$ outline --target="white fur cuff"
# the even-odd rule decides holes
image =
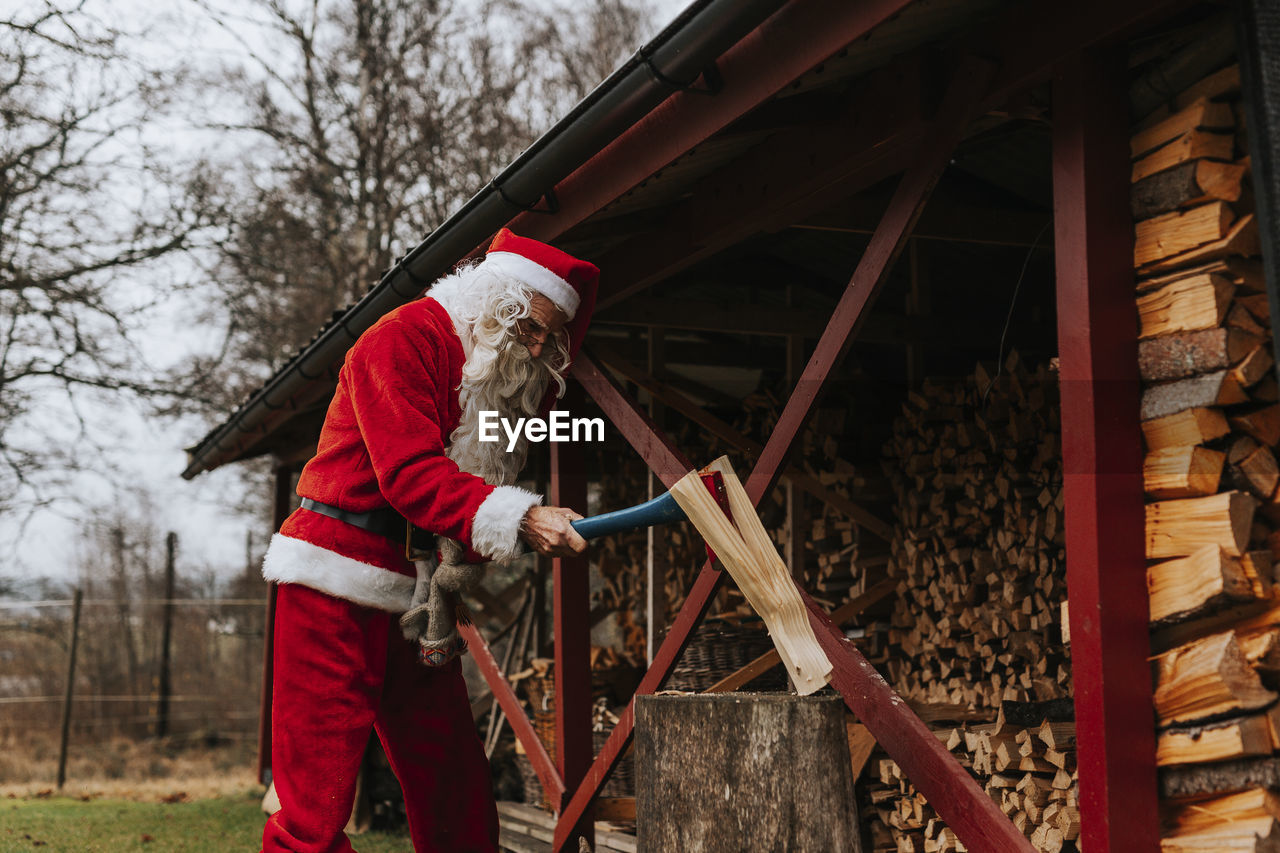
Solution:
[[[523,517],[531,507],[541,504],[542,496],[514,486],[499,486],[482,503],[474,516],[472,528],[472,547],[474,551],[495,561],[510,560],[521,553],[518,531]]]
[[[410,607],[416,579],[384,568],[353,559],[305,541],[276,533],[273,537],[263,562],[263,575],[266,580],[281,583],[296,583],[360,605],[401,614]]]

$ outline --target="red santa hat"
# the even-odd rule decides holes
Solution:
[[[589,317],[594,306],[599,270],[594,264],[574,257],[554,247],[536,240],[519,236],[504,228],[497,234],[487,251],[485,265],[516,279],[532,290],[545,296],[572,321],[581,314],[584,320]]]

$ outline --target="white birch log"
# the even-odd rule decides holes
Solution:
[[[671,487],[671,493],[735,580],[747,600],[764,621],[771,637],[800,695],[809,695],[828,683],[832,665],[816,639],[803,602],[786,567],[765,530],[745,490],[725,457],[721,456],[704,470],[717,471],[722,475],[733,519],[731,523],[704,485],[697,471],[691,472]]]

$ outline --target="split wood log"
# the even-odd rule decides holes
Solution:
[[[1270,330],[1269,323],[1260,323],[1243,305],[1233,304],[1228,311],[1226,318],[1226,324],[1231,327],[1239,329],[1264,339],[1270,339]]]
[[[1166,118],[1174,111],[1184,109],[1199,99],[1222,100],[1239,95],[1241,86],[1239,64],[1234,64],[1222,68],[1174,96],[1171,102],[1166,102],[1151,112],[1139,123],[1139,127],[1144,128],[1150,127]]]
[[[1136,183],[1146,178],[1189,161],[1204,158],[1226,161],[1231,161],[1235,146],[1233,135],[1199,130],[1191,130],[1134,163],[1131,172],[1131,182]]]
[[[701,692],[706,693],[731,692],[746,684],[782,661],[777,649],[771,649]],[[887,579],[877,584],[865,593],[856,597],[830,613],[831,621],[840,627],[868,608],[894,592],[898,585],[895,580]]]
[[[671,493],[694,525],[712,547],[754,609],[762,618],[799,694],[808,695],[826,685],[833,667],[817,641],[807,616],[807,610],[785,565],[759,519],[754,506],[726,457],[720,457],[703,470],[721,473],[734,521],[729,520],[706,489],[697,471],[691,472],[671,486]]]
[[[1269,376],[1274,363],[1270,344],[1256,346],[1239,364],[1232,368],[1232,376],[1241,387],[1248,388],[1256,384],[1261,380]]]
[[[1217,490],[1225,457],[1221,452],[1198,446],[1167,448],[1151,452],[1145,457],[1143,466],[1144,488],[1147,494],[1162,499],[1194,497],[1214,494]]]
[[[1177,334],[1168,334],[1141,341],[1139,345],[1139,365],[1141,378],[1148,381],[1164,381],[1178,379],[1228,368],[1242,361],[1263,343],[1263,339],[1233,327],[1229,328],[1213,328]]]
[[[1255,788],[1280,789],[1280,756],[1273,755],[1261,758],[1250,758],[1199,766],[1177,767],[1163,770],[1158,774],[1161,799],[1189,801]]]
[[[1222,239],[1229,231],[1236,218],[1235,212],[1228,203],[1215,201],[1182,211],[1176,211],[1137,223],[1136,228],[1134,255],[1134,267],[1143,267],[1168,257],[1174,256]]]
[[[1154,451],[1179,446],[1203,444],[1228,434],[1230,430],[1227,417],[1217,408],[1194,407],[1142,422],[1142,431],[1149,450]],[[1273,418],[1276,434],[1280,439],[1280,406],[1276,406]]]
[[[1192,801],[1179,805],[1168,817],[1169,828],[1161,840],[1161,853],[1231,853],[1235,851],[1249,851],[1253,853],[1273,853],[1280,848],[1280,804],[1275,793],[1260,788],[1219,797]]]
[[[1138,158],[1191,131],[1199,129],[1214,130],[1233,130],[1235,123],[1234,114],[1229,104],[1212,102],[1207,98],[1200,98],[1183,109],[1134,135],[1130,143],[1130,154],[1132,158]]]
[[[1215,200],[1235,202],[1240,199],[1243,180],[1246,170],[1244,165],[1207,160],[1187,162],[1146,178],[1133,185],[1131,193],[1131,210],[1135,220],[1145,220],[1162,214]]]
[[[1179,279],[1208,274],[1217,274],[1225,276],[1245,292],[1256,293],[1265,292],[1265,274],[1257,258],[1232,257],[1224,257],[1193,266],[1176,268],[1164,273],[1151,274],[1136,281],[1136,292],[1141,293],[1157,289]]]
[[[1266,715],[1255,715],[1220,722],[1202,727],[1168,729],[1160,733],[1157,740],[1157,764],[1162,767],[1174,765],[1205,763],[1253,756],[1268,755],[1272,752],[1270,729]]]
[[[1246,552],[1257,501],[1243,492],[1233,491],[1207,497],[1155,502],[1146,505],[1146,549],[1149,560],[1190,555],[1205,545],[1216,545],[1231,556],[1238,556]]]
[[[1217,716],[1262,708],[1276,700],[1277,694],[1265,688],[1245,657],[1234,632],[1227,631],[1167,652],[1156,659],[1156,683],[1153,698],[1160,726],[1197,721]]]
[[[1254,214],[1248,214],[1239,218],[1222,238],[1148,264],[1139,269],[1139,274],[1145,275],[1209,261],[1230,256],[1256,256],[1261,252],[1256,218]]]
[[[1155,564],[1148,569],[1147,578],[1150,595],[1150,618],[1152,622],[1160,622],[1201,612],[1211,605],[1223,600],[1247,600],[1258,595],[1254,584],[1241,564],[1242,560],[1227,555],[1216,545],[1207,545],[1184,557]]]
[[[1228,312],[1235,287],[1225,275],[1209,274],[1188,278],[1181,278],[1161,288],[1138,297],[1138,318],[1142,327],[1139,338],[1150,338],[1177,332],[1195,332],[1199,329],[1209,329],[1221,324]]]
[[[1261,323],[1265,324],[1270,322],[1270,311],[1269,296],[1265,292],[1241,294],[1237,301],[1241,305]]]
[[[1268,499],[1276,492],[1276,487],[1280,480],[1280,470],[1270,449],[1256,444],[1251,437],[1244,436],[1243,440],[1253,446],[1244,456],[1231,462],[1232,481],[1242,485],[1259,498]]]
[[[1174,414],[1189,409],[1239,404],[1249,401],[1249,397],[1229,370],[1225,370],[1152,386],[1145,389],[1141,399],[1141,420],[1146,421]]]

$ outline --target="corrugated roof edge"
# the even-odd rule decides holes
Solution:
[[[241,448],[240,436],[254,429],[269,412],[281,408],[306,383],[326,373],[365,329],[387,312],[414,299],[431,282],[510,220],[511,216],[535,204],[562,179],[682,86],[691,85],[707,67],[783,5],[785,0],[698,0],[605,80],[477,194],[383,275],[378,284],[321,332],[224,422],[188,451],[188,464],[182,475],[185,480],[232,460]]]

